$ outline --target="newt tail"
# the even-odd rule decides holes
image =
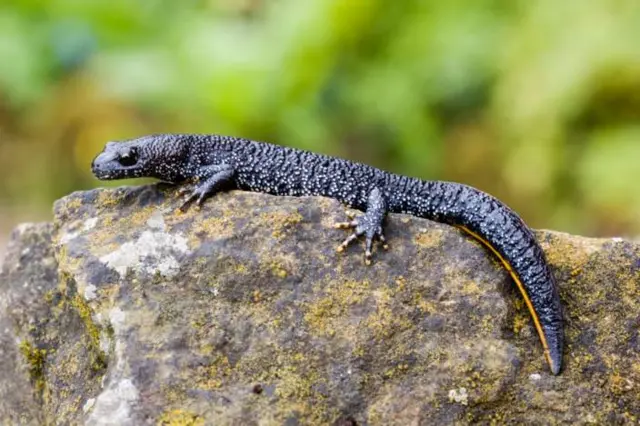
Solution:
[[[388,212],[409,214],[457,226],[484,244],[500,259],[518,287],[530,312],[552,373],[556,375],[561,371],[564,336],[561,304],[554,278],[542,250],[531,231],[518,215],[494,197],[472,187],[452,182],[426,181],[390,173],[367,165],[305,151],[239,138],[215,135],[175,134],[158,134],[117,143],[109,142],[92,163],[92,172],[101,180],[141,177],[151,177],[174,183],[196,182],[190,189],[183,208],[194,202],[200,204],[217,192],[229,187],[284,196],[323,196],[333,198],[351,207],[364,211],[363,215],[337,226],[353,229],[353,233],[340,245],[339,251],[362,236],[365,241],[365,262],[371,263],[373,242],[377,240],[384,244],[383,222]]]
[[[458,226],[458,228],[469,234],[488,248],[499,259],[511,276],[518,288],[532,317],[534,324],[544,350],[544,355],[548,363],[553,374],[555,375],[559,374],[561,366],[561,352],[556,349],[552,351],[549,346],[547,335],[541,323],[540,319],[530,298],[526,288],[516,273],[511,265],[489,242],[470,230],[463,226]]]

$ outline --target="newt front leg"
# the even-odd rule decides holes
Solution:
[[[191,188],[185,188],[186,192],[191,191],[180,208],[183,212],[195,200],[199,208],[206,198],[214,194],[226,183],[233,180],[234,170],[231,166],[224,164],[203,167],[198,173],[199,181]]]

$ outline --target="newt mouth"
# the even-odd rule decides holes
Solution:
[[[114,174],[109,171],[102,170],[99,168],[94,166],[93,168],[92,166],[92,171],[95,177],[101,180],[108,180],[118,178]]]

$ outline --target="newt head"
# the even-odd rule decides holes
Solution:
[[[171,182],[178,181],[184,179],[186,170],[185,163],[188,159],[188,147],[179,135],[151,135],[120,142],[107,142],[104,148],[93,160],[91,166],[92,172],[98,179],[107,180],[147,177],[152,177]]]
[[[138,177],[144,176],[144,168],[142,167],[143,161],[141,161],[141,151],[136,143],[126,142],[119,143],[115,142],[108,142],[101,153],[96,156],[91,165],[93,174],[99,179],[104,180],[109,180]]]

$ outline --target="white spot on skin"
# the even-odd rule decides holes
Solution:
[[[454,402],[459,403],[463,405],[468,405],[468,396],[467,389],[463,387],[462,387],[458,389],[453,389],[449,391],[449,398],[450,402]]]
[[[185,254],[189,252],[187,243],[187,239],[180,235],[172,235],[164,232],[144,231],[135,242],[128,242],[124,244],[118,249],[100,258],[100,260],[108,266],[114,269],[123,277],[126,273],[128,268],[152,274],[158,273],[168,277],[174,276],[179,271],[179,264],[173,253]]]
[[[84,292],[84,298],[87,300],[92,300],[96,298],[97,297],[96,292],[97,289],[95,285],[89,284],[85,287]]]

